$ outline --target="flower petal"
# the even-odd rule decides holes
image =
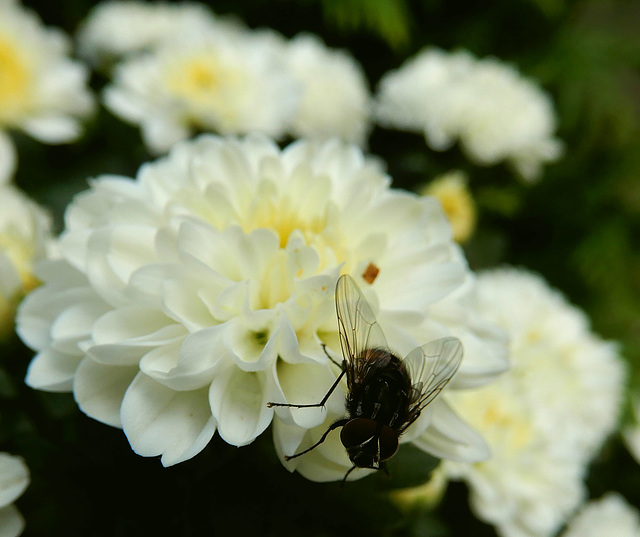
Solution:
[[[22,458],[3,452],[0,455],[0,507],[3,507],[15,501],[26,489],[30,481],[29,470]]]
[[[261,372],[248,372],[242,371],[235,367],[230,367],[216,376],[209,391],[209,399],[213,415],[218,419],[218,431],[221,437],[229,444],[239,446],[245,445],[254,441],[256,437],[264,431],[271,421],[273,413],[267,406],[267,392],[264,388],[266,375]]]
[[[162,385],[140,372],[134,379],[126,393],[122,404],[121,415],[122,425],[133,450],[141,456],[153,456],[162,455],[162,465],[170,466],[191,458],[201,451],[208,443],[215,432],[216,424],[207,403],[207,390],[201,390],[185,392],[178,392]]]
[[[29,365],[25,381],[27,385],[33,388],[56,392],[67,392],[72,390],[73,378],[76,370],[81,360],[81,357],[58,352],[50,348],[46,348],[35,356]]]
[[[80,364],[76,372],[73,387],[75,400],[82,411],[92,418],[115,427],[122,427],[120,416],[121,405],[127,389],[139,370],[137,366],[122,367],[101,365],[90,358],[85,358]]]
[[[485,460],[490,457],[490,450],[483,438],[461,419],[443,399],[439,398],[432,405],[437,405],[431,417],[431,423],[425,432],[412,441],[417,447],[437,457],[468,462],[476,462]]]

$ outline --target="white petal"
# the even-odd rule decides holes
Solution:
[[[23,130],[38,140],[45,143],[54,144],[70,142],[74,141],[81,133],[81,127],[78,121],[70,117],[62,115],[49,114],[36,117],[25,120],[21,125]]]
[[[3,507],[15,501],[24,491],[27,487],[30,481],[29,470],[21,457],[15,456],[1,451],[0,456],[0,507]]]
[[[104,315],[95,323],[92,333],[93,340],[96,344],[87,350],[87,354],[97,361],[106,365],[132,365],[137,364],[145,353],[154,348],[174,342],[183,338],[185,334],[184,328],[174,323],[158,310],[151,308],[131,306],[114,310]]]
[[[28,367],[25,381],[27,385],[33,388],[57,392],[66,392],[71,391],[75,372],[81,360],[80,356],[72,356],[57,352],[53,349],[47,348],[37,354],[32,360]]]
[[[141,456],[153,456],[162,455],[162,464],[167,467],[192,458],[206,446],[215,432],[216,424],[209,407],[207,389],[187,392],[178,392],[160,384],[140,372],[131,384],[125,395],[122,405],[121,414],[122,425],[133,450]]]
[[[74,397],[81,410],[90,417],[99,421],[115,427],[121,427],[120,412],[122,402],[127,389],[138,372],[138,367],[125,367],[107,366],[100,364],[89,358],[85,358],[77,369],[73,385]]]
[[[271,421],[274,411],[266,406],[268,402],[265,388],[266,380],[265,376],[271,373],[261,372],[246,372],[234,367],[230,367],[226,370],[217,375],[211,385],[209,396],[212,411],[218,422],[218,431],[221,437],[229,444],[239,446],[251,443],[260,434],[264,431]]]
[[[220,363],[228,360],[229,354],[223,342],[225,331],[224,324],[198,331],[179,341],[158,348],[145,355],[140,363],[140,367],[143,372],[166,386],[179,391],[185,391],[208,387],[213,380]]]
[[[335,381],[339,372],[333,372],[329,365],[310,364],[289,364],[279,361],[277,369],[277,377],[281,392],[284,397],[282,401],[275,400],[274,402],[284,402],[298,405],[319,403],[325,396]],[[276,407],[276,411],[281,418],[288,421],[292,419],[298,426],[308,429],[315,427],[324,422],[328,412],[332,414],[345,414],[345,393],[343,385],[339,385],[330,396],[324,408],[320,407],[296,408]]]
[[[476,462],[488,459],[490,455],[490,450],[483,438],[461,419],[441,397],[430,406],[437,405],[431,417],[431,423],[424,433],[412,441],[416,446],[437,457],[468,462]]]
[[[2,508],[0,508],[0,537],[17,537],[23,532],[25,525],[24,519],[16,507],[12,504]]]

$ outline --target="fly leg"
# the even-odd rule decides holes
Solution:
[[[314,449],[318,446],[323,443],[330,432],[337,428],[345,425],[349,421],[346,417],[338,420],[331,424],[321,437],[317,442],[307,449],[303,451],[291,456],[285,456],[285,461],[291,460],[307,453]]]
[[[277,406],[283,407],[300,408],[320,407],[324,407],[325,403],[336,388],[347,371],[343,369],[321,401],[319,403],[309,404],[294,404],[286,403],[268,402],[267,405],[270,408]]]

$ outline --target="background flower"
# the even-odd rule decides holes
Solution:
[[[160,153],[169,149],[174,142],[187,138],[198,129],[209,130],[223,134],[243,134],[256,131],[275,136],[282,136],[297,108],[299,91],[278,51],[277,38],[263,35],[252,36],[244,32],[214,31],[206,26],[192,28],[148,53],[134,57],[117,66],[114,81],[105,91],[105,102],[111,111],[128,121],[141,126],[144,141],[153,152]]]
[[[456,394],[452,401],[454,407],[469,418],[472,424],[485,435],[492,451],[492,459],[476,464],[445,462],[442,467],[451,478],[463,478],[470,486],[471,504],[479,517],[496,525],[499,534],[506,537],[547,536],[554,534],[585,496],[583,479],[587,464],[595,455],[616,424],[623,391],[623,368],[615,345],[603,341],[590,332],[588,322],[583,313],[569,304],[539,276],[522,270],[503,269],[485,272],[478,277],[476,305],[481,315],[504,329],[510,338],[511,369],[494,383],[476,391]]]
[[[458,242],[464,242],[468,240],[473,232],[476,224],[476,209],[474,201],[467,187],[468,179],[464,172],[454,171],[437,177],[419,191],[424,195],[434,196],[440,200],[444,211],[452,227],[454,239]]]
[[[5,0],[0,3],[0,73],[2,80],[0,87],[0,130],[20,129],[43,143],[60,143],[74,141],[81,132],[80,119],[87,117],[93,111],[93,98],[85,84],[89,73],[83,65],[69,58],[70,42],[63,32],[54,28],[45,28],[34,13],[24,8],[17,1]],[[7,175],[11,170],[4,170],[4,162],[0,167],[0,174]]]
[[[512,67],[502,63],[494,58],[476,59],[466,51],[447,53],[438,49],[430,48],[409,59],[401,67],[386,74],[379,83],[376,117],[382,125],[405,130],[423,132],[429,146],[436,150],[447,150],[458,138],[469,158],[479,165],[491,165],[507,159],[526,180],[534,180],[540,176],[542,163],[555,161],[562,152],[562,144],[555,136],[555,115],[549,97],[531,81],[524,78]]]
[[[614,535],[618,537],[632,537],[640,534],[640,515],[637,510],[630,505],[617,493],[609,492],[600,499],[589,503],[583,507],[571,522],[561,537],[587,537],[605,535]]]
[[[205,5],[194,3],[174,4],[167,2],[108,1],[97,4],[83,22],[77,34],[80,55],[96,66],[106,65],[125,56],[154,48],[171,39],[198,28],[198,31],[220,31],[225,25]]]

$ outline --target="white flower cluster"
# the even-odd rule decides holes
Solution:
[[[620,537],[640,537],[640,514],[637,509],[628,504],[623,497],[616,493],[610,492],[597,501],[592,501],[584,506],[571,522],[561,537],[601,537],[605,536]]]
[[[28,486],[30,481],[29,470],[21,457],[15,456],[4,452],[0,452],[0,535],[3,537],[16,537],[21,534],[25,526],[25,522],[21,514],[14,504],[14,501],[21,496]]]
[[[458,140],[470,159],[481,166],[494,164],[507,160],[526,180],[535,180],[540,174],[542,165],[558,158],[562,151],[562,143],[554,137],[555,119],[551,98],[530,80],[522,77],[516,69],[493,58],[476,59],[466,51],[448,53],[436,48],[428,48],[408,60],[399,68],[384,75],[379,84],[377,93],[376,118],[381,125],[402,130],[424,133],[428,145],[434,150],[446,150]]]
[[[586,315],[569,304],[538,275],[515,269],[501,269],[480,274],[477,284],[476,307],[485,317],[505,330],[510,339],[511,369],[494,383],[476,391],[456,394],[451,397],[453,404],[485,437],[493,454],[490,460],[477,464],[444,462],[444,470],[452,478],[463,478],[470,486],[472,506],[480,518],[497,526],[499,534],[505,537],[546,537],[554,534],[583,499],[586,466],[615,427],[623,392],[624,370],[615,345],[601,340],[590,332]]]
[[[323,424],[344,414],[344,388],[337,389],[326,409],[271,409],[267,402],[318,403],[338,374],[323,351],[321,342],[339,356],[334,290],[339,273],[350,273],[360,280],[392,347],[402,354],[427,341],[452,334],[462,339],[467,356],[447,392],[487,383],[506,367],[503,334],[479,318],[465,301],[471,284],[468,269],[437,201],[390,189],[388,177],[356,148],[334,140],[326,143],[297,142],[282,150],[270,140],[255,134],[242,140],[205,135],[176,145],[167,157],[142,167],[136,179],[108,176],[93,181],[91,189],[77,197],[66,212],[66,228],[59,241],[61,259],[43,262],[36,272],[44,283],[24,300],[18,314],[18,333],[37,353],[28,370],[27,382],[31,387],[53,391],[72,391],[81,409],[92,418],[123,429],[136,453],[146,456],[161,455],[165,466],[194,457],[217,431],[226,442],[239,446],[250,443],[274,421],[274,441],[279,452],[289,454],[320,434]],[[462,460],[478,460],[488,455],[484,441],[440,398],[430,406],[430,416],[401,438],[435,454]],[[314,481],[341,479],[351,464],[335,434],[327,443],[288,465]],[[372,285],[360,276],[371,262],[380,270]],[[352,472],[355,479],[367,472]]]
[[[93,97],[86,86],[88,71],[83,65],[69,58],[70,42],[66,35],[58,29],[44,27],[35,14],[24,8],[15,0],[1,0],[0,8],[0,182],[11,176],[15,166],[15,151],[6,131],[18,128],[41,142],[54,144],[72,141],[78,137],[81,131],[79,119],[87,117],[93,110],[94,104]]]
[[[366,79],[359,64],[346,52],[329,49],[315,36],[301,36],[289,42],[277,33],[269,31],[252,31],[239,24],[220,19],[201,6],[139,3],[135,2],[113,2],[97,7],[80,32],[81,51],[96,64],[102,57],[123,58],[116,66],[113,83],[105,90],[105,103],[114,114],[141,127],[144,141],[153,152],[160,153],[167,151],[175,141],[186,139],[199,130],[224,134],[244,134],[257,131],[278,138],[288,134],[301,137],[324,139],[335,136],[363,146],[369,129],[369,92]]]

